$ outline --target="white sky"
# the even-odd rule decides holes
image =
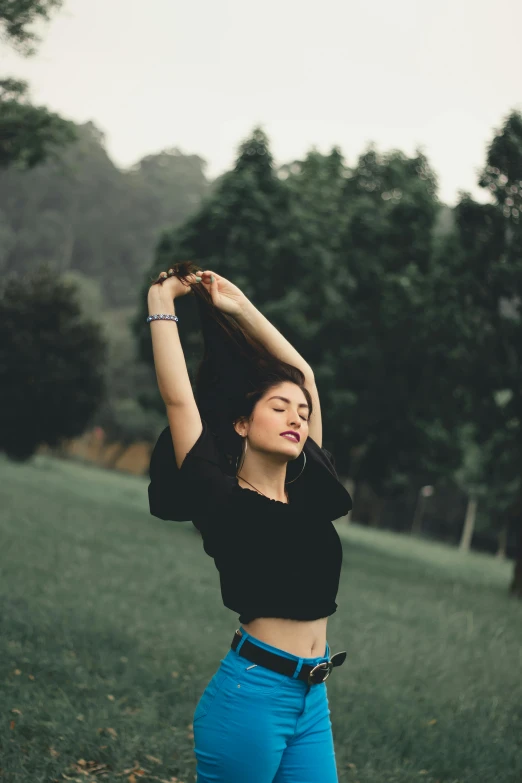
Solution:
[[[212,178],[233,165],[239,145],[259,123],[269,136],[272,153],[277,164],[303,157],[314,146],[323,153],[339,144],[348,165],[353,165],[371,139],[382,152],[396,147],[411,156],[420,145],[439,177],[439,198],[453,206],[459,189],[469,190],[480,201],[488,200],[486,192],[476,186],[477,172],[484,163],[487,145],[512,108],[522,109],[522,3],[518,0],[325,0],[319,3],[302,0],[69,0],[42,30],[42,42],[35,57],[25,59],[6,44],[0,47],[0,73],[29,80],[32,100],[77,122],[93,121],[106,134],[108,154],[117,165],[126,167],[145,155],[176,146],[184,152],[200,154],[208,162],[206,174]]]

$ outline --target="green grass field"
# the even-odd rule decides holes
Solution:
[[[196,779],[191,722],[197,700],[228,651],[238,617],[222,606],[217,572],[191,523],[164,522],[148,514],[147,479],[39,455],[29,465],[17,466],[0,456],[0,622],[1,678],[0,781],[157,781],[192,783]],[[343,540],[344,558],[337,612],[329,619],[328,638],[332,651],[348,650],[347,660],[327,681],[340,782],[369,783],[522,783],[522,603],[507,596],[513,564],[479,554],[462,555],[446,546],[339,522],[336,526]]]

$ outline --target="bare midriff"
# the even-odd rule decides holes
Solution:
[[[325,655],[326,645],[326,639],[327,617],[321,618],[311,621],[301,621],[282,618],[266,618],[262,617],[254,619],[251,623],[241,625],[249,634],[265,643],[300,657],[316,657]]]

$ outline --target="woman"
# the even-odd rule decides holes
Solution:
[[[183,262],[159,276],[149,288],[148,303],[153,353],[159,389],[166,406],[169,425],[162,431],[151,455],[149,497],[151,514],[167,520],[191,520],[202,535],[204,550],[216,562],[224,605],[240,615],[231,646],[197,704],[193,720],[198,783],[333,783],[338,780],[325,678],[347,657],[345,651],[332,656],[326,637],[327,617],[335,612],[343,549],[333,521],[352,509],[351,498],[337,476],[333,455],[323,448],[320,404],[312,370],[306,362],[233,283],[212,271],[200,271],[190,262]],[[196,295],[206,348],[197,372],[194,397],[177,329],[174,301],[188,292]]]

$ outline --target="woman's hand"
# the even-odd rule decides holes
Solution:
[[[239,315],[247,302],[247,298],[239,288],[222,276],[211,270],[198,272],[202,279],[201,283],[210,294],[214,305],[223,312],[235,317]]]
[[[169,269],[168,274],[165,270],[161,272],[158,277],[149,288],[149,299],[154,298],[161,293],[167,298],[173,300],[185,295],[192,293],[192,285],[197,283],[202,279],[193,273],[188,275],[185,282],[177,277],[173,273],[174,269]]]

